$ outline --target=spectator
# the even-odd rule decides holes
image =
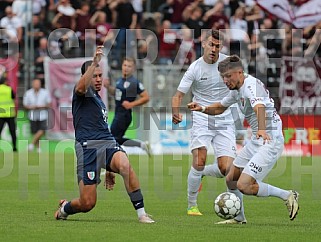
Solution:
[[[172,28],[175,29],[180,29],[184,21],[183,20],[182,14],[184,10],[193,0],[174,0],[172,4],[173,12],[171,17],[170,20],[172,24]]]
[[[133,45],[137,42],[134,42],[135,34],[135,29],[137,22],[137,15],[130,1],[128,0],[117,0],[112,2],[109,6],[113,13],[116,17],[115,18],[116,23],[114,25],[119,31],[118,35],[116,38],[117,43],[116,46],[116,58],[117,59],[113,60],[119,62],[113,66],[117,67],[120,65],[119,60],[121,60],[123,55],[130,56],[135,56]],[[125,44],[125,53],[123,53],[124,47]],[[125,31],[130,30],[132,31]]]
[[[33,0],[32,3],[33,4],[32,11],[33,15],[38,15],[42,23],[44,23],[45,17],[45,8],[47,4],[47,1],[45,0]]]
[[[21,19],[13,14],[12,8],[13,7],[9,6],[7,8],[6,6],[5,12],[6,16],[1,19],[0,23],[0,27],[4,29],[6,34],[9,39],[9,42],[13,42],[17,43],[21,41],[22,39],[22,34],[23,30],[22,27],[22,23]]]
[[[173,6],[172,6],[174,2],[174,0],[166,0],[166,2],[162,4],[158,7],[157,12],[161,14],[162,16],[162,21],[167,20],[171,21],[171,17],[174,11]]]
[[[196,56],[199,57],[201,56],[201,35],[202,29],[206,29],[207,28],[206,21],[204,21],[203,16],[204,11],[203,10],[198,4],[191,4],[187,7],[186,7],[182,15],[183,16],[184,24],[189,28],[193,30],[194,34],[193,39],[194,37],[194,43],[196,52]],[[198,3],[197,1],[193,3]]]
[[[181,65],[189,65],[193,62],[194,62],[196,58],[196,54],[194,48],[194,43],[192,35],[192,30],[187,27],[183,25],[181,30],[180,31],[181,38],[181,42],[178,53],[178,63]]]
[[[48,4],[48,8],[46,10],[46,15],[47,15],[46,19],[47,23],[52,23],[52,21],[55,15],[56,15],[57,7],[57,6],[59,2],[59,0],[46,0],[49,1]]]
[[[113,21],[112,12],[109,6],[114,0],[95,0],[97,1],[93,2],[91,10],[92,16],[95,12],[100,11],[101,11],[105,13],[106,15],[106,22],[111,24]]]
[[[109,29],[112,29],[112,25],[106,21],[107,19],[106,13],[102,11],[96,11],[89,21],[92,27],[93,26],[96,30],[96,42],[98,46],[107,44],[106,45],[109,47],[111,47],[111,45],[110,41],[114,38],[114,33]]]
[[[305,40],[303,38],[303,30],[301,29],[294,29],[290,26],[286,26],[286,37],[283,43],[283,48],[282,46],[283,52],[283,54],[287,56],[300,57],[302,57],[303,56],[304,46],[303,44]]]
[[[9,124],[8,125],[12,140],[13,151],[17,151],[16,125],[15,116],[16,118],[15,104],[14,99],[15,101],[15,95],[11,87],[7,84],[7,80],[6,76],[4,72],[4,68],[0,68],[3,69],[0,73],[0,137],[5,123]]]
[[[90,24],[90,20],[92,16],[90,13],[90,6],[88,2],[82,2],[81,5],[80,9],[77,9],[75,15],[76,27],[75,31],[78,38],[79,43],[80,41],[80,45],[77,49],[76,47],[76,52],[75,56],[77,57],[84,56],[92,56],[96,45],[95,43],[90,36],[86,36],[86,29],[87,31],[91,29],[92,29],[92,25]],[[91,35],[88,32],[87,35]]]
[[[177,34],[175,30],[171,29],[171,22],[168,20],[164,20],[162,24],[162,26],[158,35],[159,39],[159,46],[158,63],[161,64],[168,64],[166,65],[172,64],[176,55],[177,47],[177,38],[178,40]]]
[[[0,19],[5,16],[5,11],[6,7],[11,6],[14,0],[1,0],[0,3]]]
[[[43,21],[40,21],[40,17],[38,15],[34,15],[32,16],[33,26],[33,31],[28,32],[28,36],[33,36],[34,42],[34,47],[36,48],[40,47],[39,46],[40,39],[46,36],[47,36],[48,32],[44,24],[43,25]],[[30,27],[27,29],[31,29]]]
[[[251,38],[253,33],[259,29],[264,17],[264,13],[261,9],[256,3],[253,7],[249,8],[247,8],[247,13],[245,17],[246,22],[247,20],[248,30],[248,34],[251,40]]]
[[[234,15],[230,18],[230,32],[229,30],[230,36],[230,53],[231,55],[236,54],[240,56],[245,56],[243,50],[247,49],[247,46],[250,40],[249,40],[247,28],[247,23],[244,19],[244,13],[245,15],[244,9],[241,7],[236,10]]]
[[[31,22],[32,18],[32,13],[31,9],[29,9],[30,4],[28,4],[28,1],[22,0],[14,0],[12,4],[12,11],[14,15],[20,18],[23,26],[25,26]]]
[[[57,6],[57,13],[53,19],[52,22],[52,26],[54,29],[63,28],[67,28],[73,30],[75,30],[76,25],[75,18],[75,10],[70,3],[70,1],[68,0],[60,0]]]
[[[305,52],[305,56],[310,56],[312,57],[315,53],[319,58],[321,55],[321,47],[320,43],[321,35],[321,20],[320,22],[308,30],[308,37],[307,44],[309,47]]]
[[[218,1],[217,1],[213,8],[207,11],[204,15],[203,21],[207,21],[207,26],[212,29],[218,30],[222,30],[229,29],[229,20],[225,14],[224,11],[224,2],[220,0]]]
[[[38,152],[42,152],[40,148],[39,143],[40,138],[44,135],[47,129],[48,125],[48,108],[50,107],[51,101],[50,95],[48,91],[41,87],[41,79],[34,79],[32,82],[32,88],[26,91],[23,98],[23,103],[24,107],[28,110],[28,117],[30,121],[31,133],[34,135],[31,143],[29,144],[28,149],[29,151],[33,151],[36,146]]]
[[[90,20],[92,16],[89,11],[90,10],[90,6],[88,2],[83,2],[81,3],[81,7],[80,9],[76,9],[75,15],[76,27],[76,33],[79,39],[83,41],[85,38],[85,31],[86,29],[90,29],[92,27],[90,23]]]
[[[140,28],[142,24],[143,14],[143,0],[132,0],[130,1],[137,15],[137,28]]]
[[[41,37],[43,38],[39,39],[39,45],[35,50],[35,71],[36,77],[43,80],[44,78],[44,58],[48,56],[49,56],[48,49],[48,42],[46,37]]]

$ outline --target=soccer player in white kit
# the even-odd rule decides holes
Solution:
[[[225,177],[231,164],[236,155],[235,127],[232,115],[229,109],[220,115],[212,116],[199,112],[192,112],[191,147],[193,158],[193,163],[188,176],[188,204],[187,215],[202,215],[197,206],[197,198],[202,176],[207,175],[218,177]],[[205,106],[221,100],[228,95],[229,91],[219,74],[218,69],[218,62],[223,60],[228,57],[220,52],[223,46],[223,36],[218,30],[208,30],[202,44],[204,51],[203,56],[192,63],[184,75],[172,100],[172,120],[175,125],[182,121],[182,115],[180,112],[180,108],[183,97],[191,88],[193,96],[193,101],[197,102]],[[207,155],[207,151],[212,145],[217,160],[211,165],[205,167]],[[230,191],[241,197],[243,196],[237,189]]]
[[[203,112],[210,115],[220,115],[232,104],[237,103],[244,114],[253,132],[251,139],[245,146],[238,155],[231,166],[226,178],[226,182],[229,189],[234,189],[238,188],[243,194],[264,197],[272,196],[277,197],[285,201],[289,214],[291,220],[295,219],[299,208],[298,200],[299,194],[293,190],[288,191],[268,184],[262,181],[271,170],[282,153],[284,146],[284,138],[282,132],[282,122],[277,112],[274,107],[274,103],[263,83],[259,80],[250,75],[245,74],[241,60],[238,56],[233,55],[219,63],[218,69],[227,87],[231,90],[229,94],[219,102],[204,106],[195,102],[188,103],[188,108],[192,111],[196,111]],[[246,223],[246,219],[241,216],[237,216],[236,218],[219,222],[220,224],[241,223]]]

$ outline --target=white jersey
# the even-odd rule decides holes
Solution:
[[[42,88],[41,87],[37,93],[36,93],[32,87],[31,89],[27,90],[23,98],[23,105],[26,106],[42,106],[47,105],[51,103],[51,97],[47,89]],[[48,119],[48,110],[46,109],[38,109],[36,110],[29,110],[28,115],[29,119],[32,121],[43,121]]]
[[[228,107],[237,102],[241,111],[245,116],[245,118],[248,122],[252,130],[254,136],[256,135],[258,128],[258,123],[256,114],[252,108],[258,104],[263,104],[266,109],[266,131],[271,137],[275,137],[282,136],[282,123],[280,118],[275,108],[273,99],[269,97],[269,92],[261,81],[251,75],[247,75],[241,88],[237,90],[230,91],[229,95],[222,100],[221,103],[223,106]]]
[[[191,89],[193,96],[193,101],[194,101],[203,106],[208,106],[213,103],[222,101],[221,100],[229,94],[229,90],[223,81],[218,70],[218,63],[228,57],[220,52],[219,57],[217,62],[213,64],[207,64],[204,60],[202,56],[191,64],[181,80],[177,90],[185,94]],[[233,123],[233,118],[229,109],[222,114],[211,117],[211,119],[213,118],[217,124],[222,123]],[[193,116],[208,116],[200,112],[194,112]]]

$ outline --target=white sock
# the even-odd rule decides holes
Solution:
[[[198,190],[200,186],[201,183],[202,171],[197,171],[195,168],[191,167],[191,168],[188,175],[188,207],[197,206],[197,202]]]
[[[238,215],[234,218],[238,221],[244,221],[245,219],[244,209],[243,198],[243,194],[237,189],[231,190],[233,189],[228,189],[228,191],[234,194],[238,197],[239,197],[239,198],[241,202],[241,209],[239,215]]]
[[[215,177],[220,178],[224,177],[221,172],[218,166],[218,164],[216,160],[214,163],[210,165],[206,165],[203,171],[202,170],[202,175],[207,176],[211,176]]]
[[[259,185],[259,189],[257,195],[259,197],[266,197],[271,196],[280,198],[284,200],[285,200],[289,197],[290,193],[289,191],[283,189],[267,184],[260,181],[257,181],[258,185]]]
[[[64,207],[63,205],[60,209],[61,212],[64,216],[69,215],[65,212]]]
[[[144,215],[146,215],[146,213],[144,207],[142,208],[140,208],[136,210],[138,217],[139,218]]]

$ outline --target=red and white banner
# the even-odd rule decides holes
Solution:
[[[290,156],[321,156],[321,115],[280,115],[283,123],[283,130],[285,141],[285,147],[283,155]]]
[[[70,139],[74,139],[74,132],[71,105],[72,107],[72,97],[75,84],[79,79],[81,75],[80,69],[82,64],[89,59],[82,58],[72,59],[58,59],[54,60],[46,56],[44,63],[45,71],[45,81],[46,87],[51,95],[52,101],[49,123],[49,129],[47,133],[47,138],[53,140]],[[100,64],[103,70],[103,77],[107,77],[107,61],[103,59]],[[102,88],[100,95],[105,103],[107,102],[107,93],[105,88]]]
[[[317,58],[312,59],[306,58],[283,57],[282,60],[281,74],[279,90],[280,104],[280,112],[283,123],[283,131],[285,139],[285,147],[283,155],[296,156],[294,155],[300,156],[321,155],[321,60]]]
[[[15,94],[17,94],[18,82],[18,75],[19,65],[17,60],[18,59],[13,57],[9,57],[6,59],[0,59],[0,66],[5,67],[3,68],[6,73],[8,82],[8,84],[13,90]],[[18,95],[16,95],[15,106],[16,104],[16,112],[18,109]]]
[[[317,24],[321,19],[321,0],[312,0],[298,1],[294,4],[289,0],[256,0],[257,4],[263,9],[271,14],[276,16],[286,22],[293,25],[297,28],[302,28],[313,25]]]
[[[312,59],[307,58],[303,58],[283,57],[282,62],[280,83],[279,90],[279,96],[281,101],[279,113],[283,114],[314,114],[321,115],[321,59],[316,58]]]

